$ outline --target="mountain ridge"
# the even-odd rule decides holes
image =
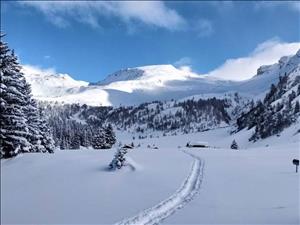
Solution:
[[[62,74],[43,75],[31,74],[25,70],[23,71],[28,82],[32,85],[33,95],[36,99],[49,102],[74,103],[84,104],[96,106],[108,106],[133,105],[156,100],[167,100],[184,98],[195,95],[218,95],[230,92],[238,92],[244,95],[249,95],[256,99],[262,97],[268,89],[272,83],[277,83],[280,76],[291,72],[300,67],[300,49],[295,55],[281,57],[278,62],[272,65],[263,65],[257,69],[257,74],[245,81],[238,81],[226,80],[202,75],[198,75],[190,71],[183,70],[170,65],[154,65],[123,69],[109,75],[104,80],[94,83],[74,80],[70,75]],[[50,78],[51,84],[47,82]]]

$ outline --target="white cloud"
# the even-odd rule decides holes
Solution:
[[[190,75],[191,76],[198,77],[199,75],[195,72],[193,71],[192,66],[192,59],[189,57],[183,57],[181,58],[172,64],[176,67],[176,68]]]
[[[179,70],[183,71],[187,73],[191,76],[198,77],[199,75],[193,71],[191,66],[189,65],[185,65],[180,67],[179,66]]]
[[[24,6],[32,7],[40,11],[54,24],[58,26],[63,27],[70,25],[71,21],[75,21],[87,24],[93,27],[101,27],[101,17],[115,16],[127,24],[132,24],[132,22],[141,22],[148,25],[164,28],[170,30],[174,30],[181,29],[186,23],[184,19],[174,10],[169,8],[162,1],[21,1],[20,4]]]
[[[175,66],[178,67],[186,66],[190,66],[192,63],[192,62],[191,58],[187,57],[183,57],[181,58],[172,64]]]
[[[258,68],[262,65],[268,65],[276,63],[283,56],[295,54],[300,47],[300,42],[291,43],[287,43],[281,42],[277,39],[272,39],[258,45],[253,52],[248,55],[250,56],[239,58],[226,60],[225,63],[216,69],[208,73],[207,75],[225,79],[236,80],[243,80],[248,79],[255,75]]]
[[[277,1],[264,1],[260,2],[255,2],[255,8],[256,10],[265,9],[274,9],[280,7],[285,6],[292,10],[299,12],[300,12],[300,2],[296,1],[281,1],[283,2]]]
[[[198,37],[207,37],[211,35],[214,31],[212,22],[210,20],[204,19],[199,19],[194,28],[196,30]]]
[[[227,12],[232,9],[234,8],[234,1],[206,1],[207,4],[212,6],[219,11],[219,13]]]
[[[51,75],[56,74],[56,72],[55,68],[50,68],[44,69],[38,66],[30,65],[25,65],[27,64],[23,65],[22,66],[22,72],[25,74],[37,75],[35,74]]]

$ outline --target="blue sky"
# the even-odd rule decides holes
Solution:
[[[91,81],[99,81],[109,74],[123,68],[157,64],[172,64],[178,67],[184,66],[200,74],[211,74],[226,78],[233,74],[236,79],[248,78],[258,64],[272,63],[281,55],[294,53],[299,48],[300,34],[300,2],[158,2],[99,2],[48,2],[44,1],[30,2],[1,2],[1,28],[7,35],[5,39],[18,55],[22,64],[30,65],[44,69],[53,68],[58,72],[71,74],[75,79]],[[238,77],[242,70],[249,74],[244,77]],[[244,65],[251,66],[248,71]],[[244,64],[240,64],[241,60],[245,60]]]

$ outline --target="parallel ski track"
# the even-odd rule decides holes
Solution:
[[[190,173],[181,186],[175,193],[165,200],[154,206],[148,209],[142,211],[135,216],[128,218],[116,223],[116,225],[153,225],[158,224],[184,206],[195,197],[195,195],[199,192],[202,181],[203,180],[204,162],[201,158],[194,155],[185,151],[183,151],[187,154],[193,157],[194,161]]]

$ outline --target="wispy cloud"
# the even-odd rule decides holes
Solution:
[[[194,29],[196,32],[198,37],[207,37],[213,34],[214,31],[212,21],[211,21],[207,19],[199,19],[196,24],[195,23]]]
[[[192,63],[192,59],[189,57],[183,57],[173,63],[174,66],[179,67],[186,66],[190,66]]]
[[[208,1],[204,2],[211,6],[213,7],[220,12],[225,12],[234,8],[234,1]]]
[[[174,66],[180,70],[185,72],[192,76],[197,76],[198,78],[198,74],[197,73],[193,71],[192,64],[192,59],[189,57],[183,57],[173,63]]]
[[[25,64],[23,65],[22,66],[22,72],[25,74],[29,74],[33,75],[37,74],[50,75],[55,74],[57,73],[55,69],[56,68],[49,68],[45,69],[38,66],[31,65]]]
[[[248,79],[255,75],[258,68],[262,65],[268,65],[276,63],[282,56],[285,56],[295,54],[300,47],[300,42],[290,43],[281,42],[278,38],[274,38],[260,44],[246,57],[231,59],[226,60],[225,63],[216,69],[208,73],[207,75],[221,78],[225,79],[236,80],[243,80]]]
[[[49,60],[51,57],[52,56],[46,55],[44,57],[45,60]]]
[[[96,28],[101,27],[101,18],[112,16],[118,18],[126,24],[132,24],[135,22],[141,22],[147,25],[158,27],[170,30],[178,30],[185,26],[186,20],[173,9],[169,8],[162,1],[22,1],[18,3],[27,7],[33,7],[41,12],[54,24],[60,27],[65,27],[70,25],[74,21],[86,24]]]
[[[300,12],[300,2],[298,1],[266,1],[262,1],[260,2],[255,2],[255,6],[254,4],[256,10],[267,9],[277,9],[277,8],[286,6],[287,7],[298,12]]]

